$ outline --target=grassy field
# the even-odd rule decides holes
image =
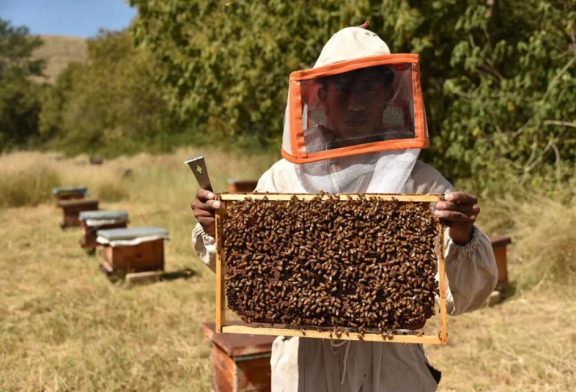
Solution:
[[[87,156],[65,159],[55,154],[21,153],[0,156],[0,391],[208,391],[211,376],[210,347],[201,334],[201,322],[213,320],[214,309],[213,274],[196,259],[190,245],[190,232],[195,222],[189,206],[196,188],[194,178],[182,161],[199,151],[181,150],[171,155],[155,156],[143,155],[106,161],[101,166],[89,165]],[[508,298],[499,305],[449,319],[449,346],[427,347],[431,362],[444,372],[440,391],[569,391],[576,385],[576,289],[572,288],[576,250],[574,241],[576,210],[550,201],[538,201],[516,205],[509,201],[495,202],[484,201],[482,225],[493,231],[512,235],[514,242],[509,250],[509,273],[514,282]],[[80,231],[74,229],[60,230],[61,212],[51,199],[50,188],[59,185],[85,185],[100,199],[102,209],[126,209],[130,215],[131,226],[154,225],[168,228],[171,238],[166,245],[166,270],[193,269],[194,277],[134,287],[111,283],[97,268],[101,255],[87,256],[79,246]],[[274,154],[242,157],[215,151],[203,151],[217,190],[225,190],[228,178],[255,178],[277,158]]]
[[[35,50],[33,54],[33,59],[44,59],[46,62],[46,67],[44,71],[45,77],[36,77],[35,80],[42,82],[54,83],[57,77],[67,66],[70,62],[85,62],[87,59],[87,49],[86,40],[79,37],[44,35],[39,37],[43,40],[43,45]]]

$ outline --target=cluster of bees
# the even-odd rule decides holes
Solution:
[[[340,200],[337,196],[324,194],[309,200],[300,200],[295,197],[287,201],[257,200],[248,199],[241,201],[227,202],[220,233],[225,266],[225,290],[228,307],[247,323],[276,324],[296,328],[302,327],[361,332],[376,330],[384,334],[391,330],[406,329],[413,330],[422,328],[426,320],[433,315],[438,286],[436,279],[439,224],[432,218],[430,202],[403,202],[386,200],[365,196],[355,200]]]

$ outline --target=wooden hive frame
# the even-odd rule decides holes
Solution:
[[[444,231],[442,225],[438,222],[438,240],[437,257],[440,323],[438,335],[425,335],[396,333],[386,337],[379,333],[367,331],[363,334],[352,332],[343,333],[337,337],[330,331],[322,331],[315,328],[278,328],[270,326],[256,326],[256,324],[250,324],[234,322],[227,322],[225,315],[226,306],[225,285],[225,265],[226,256],[223,245],[223,235],[222,230],[227,201],[241,201],[246,199],[276,201],[289,201],[295,196],[300,200],[311,200],[319,196],[314,194],[287,194],[265,193],[228,193],[217,196],[223,201],[223,205],[216,214],[216,301],[215,327],[217,332],[224,333],[241,333],[259,335],[295,336],[314,338],[373,341],[384,342],[428,344],[447,344],[447,312],[446,303],[447,281],[445,273],[444,244]],[[365,198],[375,198],[386,201],[411,202],[436,202],[441,200],[441,195],[417,194],[365,194]],[[355,194],[341,194],[336,196],[341,200],[356,200],[363,196]],[[325,195],[326,199],[335,195]]]

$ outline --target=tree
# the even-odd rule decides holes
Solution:
[[[140,150],[160,150],[170,147],[165,140],[178,133],[179,125],[170,114],[162,97],[161,90],[153,77],[155,70],[155,61],[144,48],[134,48],[129,32],[109,32],[103,31],[96,38],[88,40],[88,61],[84,64],[72,64],[59,76],[55,85],[44,96],[40,124],[42,134],[52,139],[52,145],[62,148],[71,153],[92,152],[115,154],[134,152]]]
[[[370,21],[370,28],[384,38],[394,52],[414,52],[420,55],[429,131],[434,145],[422,155],[452,179],[458,180],[476,192],[503,192],[509,186],[557,189],[573,176],[576,157],[575,117],[576,113],[575,77],[576,59],[576,3],[557,0],[491,0],[467,2],[444,0],[421,2],[402,0],[359,1],[299,0],[288,3],[282,0],[221,2],[214,0],[130,0],[140,13],[133,28],[137,42],[151,50],[162,66],[158,75],[170,104],[185,119],[189,120],[197,134],[207,133],[232,140],[253,139],[265,144],[276,143],[282,131],[283,108],[286,102],[287,77],[291,71],[311,66],[325,41],[340,28]]]
[[[31,56],[34,49],[41,45],[41,40],[35,37],[30,36],[26,27],[12,27],[9,22],[0,19],[0,151],[10,148],[30,144],[38,135],[38,114],[40,110],[40,87],[29,80],[29,76],[42,74],[44,63],[40,60],[33,60]]]
[[[245,139],[265,145],[278,141],[282,128],[282,113],[286,102],[288,73],[297,69],[310,66],[326,40],[339,28],[355,24],[360,25],[370,13],[370,1],[361,1],[341,7],[339,2],[323,0],[314,1],[311,8],[306,1],[289,2],[278,0],[261,2],[233,1],[226,3],[218,1],[191,1],[133,0],[131,4],[137,6],[139,15],[134,26],[137,41],[151,50],[161,64],[159,77],[165,88],[165,94],[172,107],[190,123],[197,136],[209,133],[216,140],[224,138],[237,141]]]

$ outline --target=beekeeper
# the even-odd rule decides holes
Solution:
[[[445,258],[449,288],[447,303],[449,313],[455,315],[478,308],[496,286],[497,271],[490,241],[474,224],[479,211],[477,197],[464,192],[455,192],[451,184],[433,168],[418,160],[419,151],[429,144],[419,73],[418,56],[413,54],[391,54],[387,45],[374,33],[362,27],[350,27],[337,32],[327,42],[313,68],[290,74],[288,103],[285,116],[282,151],[284,157],[263,174],[255,189],[259,192],[298,193],[422,193],[445,194],[445,201],[436,203],[434,215],[446,224]],[[397,391],[434,391],[440,378],[440,373],[430,365],[421,345],[346,341],[336,343],[330,340],[292,337],[276,339],[273,345],[271,362],[273,391]],[[214,269],[214,215],[220,204],[208,190],[199,189],[192,207],[199,224],[193,229],[192,242],[197,254],[210,268]]]

